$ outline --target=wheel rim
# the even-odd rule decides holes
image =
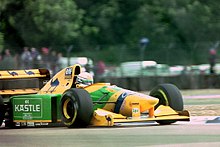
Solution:
[[[68,125],[72,125],[74,122],[76,118],[77,114],[77,106],[78,108],[77,102],[72,100],[72,99],[68,97],[64,100],[63,104],[62,113],[63,111],[63,115],[65,122],[64,120],[64,124]]]
[[[157,93],[150,95],[159,99],[159,101],[158,103],[155,107],[155,109],[161,105],[169,106],[169,101],[166,95],[163,90],[159,89],[158,92],[159,93]]]
[[[70,119],[70,117],[67,110],[68,110],[68,104],[70,101],[70,99],[66,99],[64,102],[63,107],[63,113],[65,117],[65,118]]]
[[[167,97],[163,90],[160,89],[159,91],[162,96],[163,97],[159,97],[160,100],[162,100],[162,104],[166,106],[169,106],[169,102]]]

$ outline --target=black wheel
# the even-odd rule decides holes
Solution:
[[[155,109],[160,105],[170,106],[173,109],[177,111],[182,111],[183,109],[183,101],[182,96],[179,90],[175,85],[171,84],[161,84],[157,86],[150,92],[150,94],[148,95],[155,97],[159,99],[159,103],[156,105]],[[160,121],[156,121],[160,124],[167,125],[165,124],[170,124],[176,122],[175,120],[164,120]]]
[[[0,127],[2,125],[5,115],[5,111],[4,102],[2,97],[0,94]]]
[[[13,110],[12,101],[10,100],[11,101],[4,103],[6,104],[5,111],[5,126],[6,128],[10,128],[12,129],[19,128],[17,127],[15,122],[13,122]]]
[[[89,94],[86,90],[82,89],[79,89],[73,88],[64,92],[61,99],[61,112],[62,120],[65,125],[70,128],[81,127],[87,127],[90,123],[93,113],[93,104]]]

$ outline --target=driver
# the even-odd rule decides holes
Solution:
[[[77,88],[83,88],[92,84],[93,84],[93,77],[90,73],[86,72],[83,72],[81,73],[77,76],[76,81],[75,83]]]

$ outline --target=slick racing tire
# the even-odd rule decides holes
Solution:
[[[0,94],[0,127],[2,125],[5,115],[5,111],[4,102],[2,97]]]
[[[179,90],[175,85],[171,84],[161,84],[157,86],[150,92],[150,94],[148,95],[155,97],[159,99],[159,103],[155,106],[155,110],[158,106],[162,105],[169,106],[173,109],[177,111],[182,111],[183,109],[183,99],[181,94]],[[160,124],[165,125],[170,124],[176,122],[175,120],[162,120],[160,121],[156,121]]]
[[[62,120],[65,125],[70,128],[74,128],[78,127],[80,128],[87,127],[90,123],[93,113],[93,104],[89,94],[86,90],[82,89],[79,89],[73,88],[64,92],[61,99],[61,114]]]

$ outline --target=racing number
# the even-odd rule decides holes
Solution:
[[[72,73],[72,68],[67,68],[65,74],[66,75],[71,75]]]
[[[65,79],[69,79],[72,78],[72,68],[66,68],[65,75]]]

